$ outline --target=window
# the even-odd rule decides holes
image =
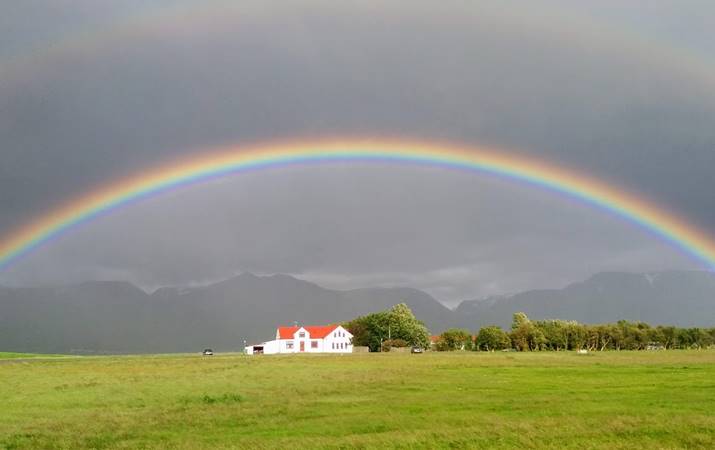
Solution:
[[[300,339],[301,338],[304,338],[305,336],[305,332],[301,331],[299,334]]]
[[[333,341],[332,345],[332,349],[335,349],[335,344]]]
[[[292,341],[288,341],[290,342],[286,342],[286,348],[288,349],[292,349],[295,347],[293,347],[294,345]]]
[[[313,340],[312,342],[311,340],[311,348],[316,349],[318,348],[318,342],[317,340]]]

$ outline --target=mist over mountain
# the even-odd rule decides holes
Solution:
[[[271,339],[277,325],[297,323],[305,324],[333,323],[390,307],[399,302],[407,303],[418,318],[424,321],[434,334],[454,326],[475,329],[488,324],[509,325],[513,312],[523,311],[533,318],[563,318],[589,323],[607,322],[623,319],[688,326],[715,326],[715,274],[704,272],[662,272],[653,274],[603,273],[562,289],[529,291],[518,294],[462,302],[453,312],[423,291],[409,288],[367,288],[344,291],[325,289],[315,284],[285,275],[261,276],[246,274],[206,286],[186,288],[166,287],[149,294],[127,282],[90,282],[64,287],[0,288],[0,351],[65,352],[81,353],[104,352],[158,352],[197,351],[207,347],[223,350],[240,350],[244,341],[253,342]]]

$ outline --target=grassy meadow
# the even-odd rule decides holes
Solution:
[[[0,353],[0,448],[286,448],[609,448],[715,448],[715,351],[666,351],[662,352],[610,352],[582,355],[571,352],[513,353],[458,353],[270,356],[218,355],[210,358],[197,355],[113,356],[48,359],[7,359]]]

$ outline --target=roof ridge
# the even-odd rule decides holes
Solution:
[[[309,332],[311,338],[324,338],[334,330],[341,325],[339,324],[330,324],[326,325],[316,325],[282,326],[278,326],[277,333],[280,339],[288,339],[292,338],[296,331],[302,328]]]

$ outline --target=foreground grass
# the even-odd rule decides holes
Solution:
[[[572,353],[493,354],[479,353],[406,355],[288,356],[180,356],[92,357],[0,364],[0,448],[166,448],[383,447],[594,448],[715,448],[715,351],[671,351],[667,352],[628,352],[579,355]]]

